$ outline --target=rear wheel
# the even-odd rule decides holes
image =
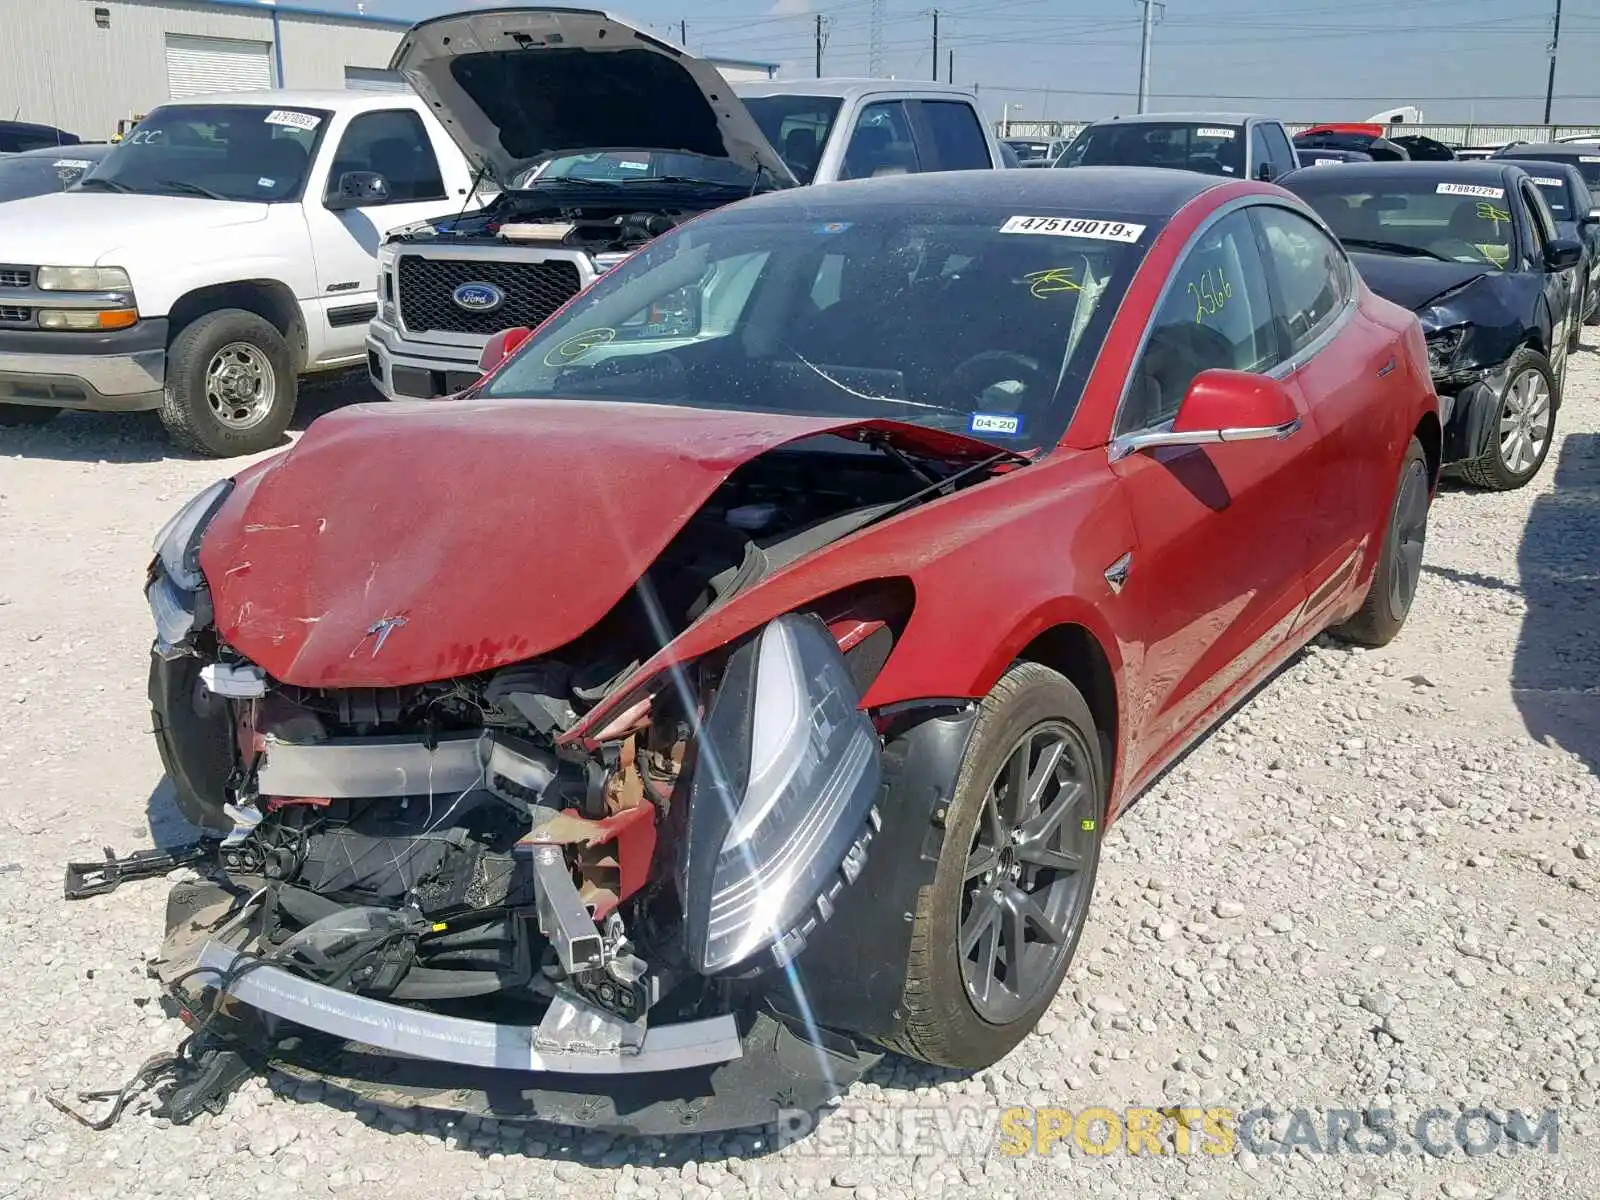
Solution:
[[[902,1003],[907,1019],[899,1036],[886,1042],[889,1049],[938,1065],[971,1070],[989,1066],[1018,1045],[1048,1009],[1069,966],[1084,925],[1098,864],[1106,802],[1106,776],[1093,717],[1078,690],[1063,676],[1035,663],[1013,665],[984,701],[945,821],[946,834],[933,884],[919,899]]]
[[[1459,464],[1460,475],[1473,485],[1490,490],[1513,490],[1527,484],[1538,472],[1550,449],[1559,388],[1547,358],[1525,347],[1513,355],[1491,432],[1489,447],[1478,457]]]
[[[1343,640],[1374,647],[1387,644],[1399,633],[1412,606],[1422,567],[1430,502],[1428,462],[1420,442],[1413,437],[1404,460],[1376,571],[1361,609],[1350,620],[1330,631]]]
[[[0,404],[0,426],[40,426],[56,418],[60,410],[52,407],[9,404]]]

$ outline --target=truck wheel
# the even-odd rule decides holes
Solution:
[[[1517,351],[1509,364],[1507,379],[1490,432],[1490,444],[1482,455],[1459,464],[1459,474],[1476,487],[1497,491],[1518,489],[1530,481],[1542,466],[1553,439],[1553,427],[1560,390],[1547,358],[1525,347]]]
[[[941,1066],[973,1071],[991,1065],[1017,1046],[1048,1009],[1072,960],[1085,920],[1099,860],[1107,790],[1099,734],[1083,697],[1066,678],[1040,664],[1014,664],[983,702],[945,821],[946,835],[932,886],[924,890],[917,905],[901,1009],[906,1015],[900,1034],[884,1042],[888,1049]]]
[[[278,445],[293,416],[297,397],[297,382],[292,353],[280,332],[262,317],[244,310],[227,309],[205,314],[184,327],[173,340],[168,351],[166,392],[160,416],[173,441],[186,448],[212,457],[230,457],[263,451]]]
[[[1422,567],[1430,505],[1427,459],[1419,441],[1412,437],[1402,465],[1395,498],[1380,550],[1380,557],[1362,607],[1351,619],[1329,631],[1346,642],[1373,647],[1387,645],[1400,631],[1412,606]]]
[[[30,405],[0,404],[0,426],[38,426],[47,423],[56,417],[60,410],[56,408]]]

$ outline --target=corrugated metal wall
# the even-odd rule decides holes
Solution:
[[[68,129],[87,139],[106,139],[119,121],[168,99],[165,36],[167,32],[274,43],[271,9],[264,6],[261,12],[235,11],[192,4],[138,0],[0,0],[0,44],[5,50],[5,68],[0,73],[0,118],[37,121]],[[345,66],[384,68],[403,30],[337,23],[283,14],[278,20],[286,87],[343,89]],[[95,9],[105,9],[110,20],[104,29],[96,24]]]

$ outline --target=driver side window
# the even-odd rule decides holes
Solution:
[[[1223,368],[1257,372],[1268,371],[1282,359],[1277,350],[1270,299],[1261,253],[1247,211],[1239,208],[1207,228],[1178,265],[1132,376],[1114,431],[1119,436],[1171,422],[1194,377],[1206,369]]]

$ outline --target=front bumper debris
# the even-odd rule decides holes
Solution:
[[[584,1005],[558,998],[538,1027],[456,1017],[337,990],[272,965],[252,966],[253,927],[247,893],[254,879],[177,883],[169,894],[166,942],[154,969],[179,1011],[197,1020],[216,1006],[220,1016],[208,1022],[207,1037],[222,1046],[239,1045],[251,1060],[297,1080],[322,1083],[354,1098],[404,1108],[564,1124],[641,1136],[747,1128],[775,1123],[791,1111],[820,1109],[879,1061],[881,1053],[826,1030],[809,1037],[776,1011],[761,1007],[650,1027],[636,1040],[620,1021],[600,1019]],[[217,1005],[218,982],[226,983],[227,1002]]]

